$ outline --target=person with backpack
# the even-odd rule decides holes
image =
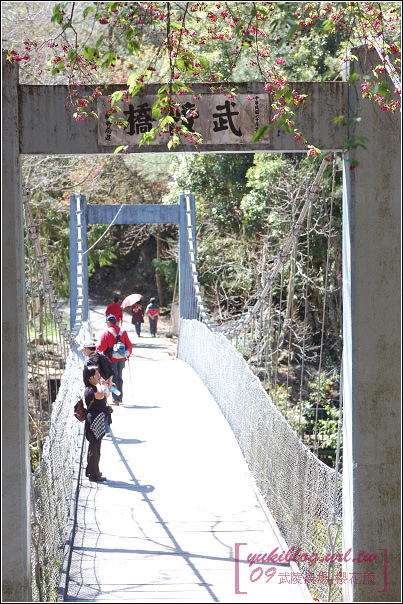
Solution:
[[[115,315],[109,315],[106,317],[107,329],[101,336],[99,345],[97,346],[96,351],[104,354],[111,361],[114,378],[114,383],[119,394],[112,390],[112,394],[113,404],[118,405],[122,402],[123,392],[123,379],[122,374],[126,359],[132,354],[133,346],[128,336],[126,331],[116,325],[117,321]]]
[[[99,470],[101,441],[105,434],[105,420],[107,412],[107,405],[105,396],[101,386],[101,377],[97,366],[93,366],[84,365],[83,374],[84,388],[84,399],[87,411],[85,422],[85,432],[88,444],[86,475],[91,482],[104,482],[106,479]]]
[[[101,377],[101,383],[108,388],[105,392],[106,398],[108,397],[113,385],[114,372],[110,360],[103,354],[99,352],[96,352],[96,343],[91,340],[86,340],[80,349],[84,354],[86,358],[83,363],[88,366],[97,366]],[[110,425],[112,422],[111,414],[113,410],[107,404],[107,416],[105,426],[106,436],[110,436]]]

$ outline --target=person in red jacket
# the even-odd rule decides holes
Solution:
[[[121,306],[120,307],[119,302],[120,298],[119,297],[116,293],[113,297],[113,303],[109,304],[106,309],[105,314],[106,316],[111,315],[112,315],[117,318],[116,319],[118,325],[122,325],[123,323],[123,312]]]
[[[156,298],[151,296],[150,302],[146,308],[146,313],[149,319],[150,332],[152,337],[156,337],[157,327],[158,316],[160,313],[160,308],[156,302]]]
[[[119,405],[122,401],[123,393],[123,381],[122,374],[126,359],[114,359],[112,356],[112,349],[116,341],[116,337],[112,334],[120,335],[120,340],[125,346],[128,352],[127,358],[132,354],[133,346],[125,330],[121,329],[116,325],[117,321],[115,316],[110,314],[106,317],[106,321],[108,329],[101,336],[99,344],[95,350],[104,354],[105,354],[112,364],[112,368],[114,376],[114,382],[119,393],[118,395],[112,391],[113,404]]]

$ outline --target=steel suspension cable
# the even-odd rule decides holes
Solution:
[[[274,401],[276,404],[277,396],[277,382],[278,372],[279,356],[280,340],[282,329],[282,320],[281,311],[283,294],[284,276],[284,262],[283,264],[281,274],[280,296],[278,316],[278,321],[276,349],[275,381],[274,386]]]
[[[317,434],[318,416],[319,402],[321,390],[321,378],[322,368],[323,352],[324,336],[325,320],[327,297],[328,279],[329,269],[330,247],[331,242],[332,220],[334,199],[335,179],[336,157],[334,153],[333,159],[332,182],[330,213],[328,224],[329,231],[327,239],[327,252],[325,274],[324,289],[322,311],[321,341],[320,346],[320,355],[318,373],[318,381],[316,399],[315,421],[314,444],[314,452],[318,451]]]
[[[343,424],[343,358],[342,356],[339,387],[339,415],[337,437],[336,453],[333,498],[333,511],[332,520],[328,525],[327,530],[331,553],[334,556],[337,543],[337,539],[341,529],[337,514],[337,497],[339,489],[339,466],[341,442],[341,432]],[[331,601],[332,590],[334,583],[335,559],[331,560],[328,569],[328,601]],[[331,532],[332,528],[336,530],[336,535],[332,538]]]
[[[287,325],[289,336],[287,372],[286,388],[285,401],[285,416],[287,419],[287,410],[289,387],[289,382],[291,362],[292,339],[293,329],[293,307],[294,285],[295,271],[297,248],[297,243],[295,239],[293,248],[293,252],[291,260],[290,282],[289,293],[289,302],[291,307],[289,311],[286,311],[286,321],[290,321]],[[288,312],[290,312],[290,318],[287,317]]]
[[[301,363],[300,389],[299,406],[299,420],[298,424],[301,440],[303,439],[302,424],[302,396],[305,362],[305,352],[307,332],[308,308],[308,295],[309,273],[310,242],[310,238],[309,234],[310,230],[311,216],[312,204],[310,203],[307,220],[307,253],[306,268],[305,289],[304,302],[305,300],[303,331],[302,362]]]

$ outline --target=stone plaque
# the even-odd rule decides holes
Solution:
[[[198,132],[202,137],[202,145],[250,145],[255,134],[259,128],[270,123],[270,107],[268,94],[239,94],[233,97],[223,94],[208,94],[202,95],[198,98],[189,94],[175,97],[178,107],[172,114],[173,121],[172,126],[180,121],[181,116],[186,116],[188,129],[192,132]],[[138,146],[143,134],[158,126],[157,119],[152,116],[152,108],[157,99],[156,95],[135,96],[128,101],[120,101],[114,105],[121,110],[116,114],[128,122],[128,126],[120,128],[110,122],[107,116],[107,112],[110,107],[107,101],[107,97],[99,97],[97,106],[98,122],[98,144],[105,146]],[[167,144],[169,140],[169,134],[160,131],[151,145]],[[269,142],[272,130],[267,130],[259,142]]]

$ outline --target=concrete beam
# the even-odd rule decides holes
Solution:
[[[38,86],[20,85],[19,90],[20,128],[20,153],[56,155],[113,153],[115,146],[98,144],[98,120],[91,118],[78,122],[73,117],[73,110],[65,106],[69,104],[69,88],[65,86]],[[296,109],[296,126],[309,142],[322,150],[341,150],[344,146],[343,139],[345,135],[344,130],[333,125],[334,118],[347,113],[347,85],[343,82],[299,82],[290,84],[301,94],[308,94],[309,102]],[[255,152],[262,151],[285,152],[303,152],[307,150],[289,133],[274,126],[270,130],[266,141],[254,144],[239,143],[221,144],[222,137],[218,137],[197,148],[193,145],[183,143],[173,152]],[[267,94],[268,116],[272,114],[269,95],[263,91],[263,82],[252,82],[248,83],[229,83],[225,85],[226,90],[236,87],[239,95]],[[169,153],[166,144],[128,145],[128,151],[132,153]],[[193,91],[202,98],[194,103],[212,102],[211,88],[217,89],[217,84],[192,84]],[[150,85],[145,87],[139,98],[156,95],[160,85]],[[86,87],[80,87],[78,95],[89,96],[93,91]],[[110,86],[108,93],[125,88],[122,86]]]
[[[113,222],[115,224],[175,224],[179,223],[179,204],[165,205],[143,204],[137,205],[87,205],[87,224],[109,224]]]

